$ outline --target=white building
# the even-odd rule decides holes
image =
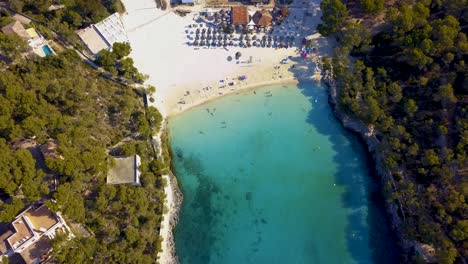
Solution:
[[[50,244],[47,242],[55,237],[57,230],[61,229],[62,231],[67,233],[72,236],[71,232],[60,214],[54,214],[43,204],[37,207],[30,207],[16,217],[12,222],[0,227],[0,257],[5,256],[9,258],[16,254],[20,255],[23,260],[27,263],[40,263],[40,259],[51,250]]]
[[[87,28],[78,31],[78,35],[92,53],[95,54],[104,49],[110,49],[115,42],[129,42],[125,29],[118,13],[115,13],[98,23],[90,26]]]

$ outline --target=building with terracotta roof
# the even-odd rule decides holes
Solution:
[[[231,24],[236,25],[247,25],[249,21],[248,9],[244,6],[233,6],[231,9]]]
[[[15,20],[15,21],[8,24],[1,28],[1,31],[5,34],[16,34],[21,38],[26,41],[30,40],[31,38],[30,34],[28,33],[24,27],[20,22]]]
[[[265,27],[270,26],[273,19],[273,18],[270,12],[266,10],[256,11],[255,13],[252,17],[253,22],[259,27]]]
[[[57,230],[61,229],[68,232],[71,233],[65,222],[59,213],[55,214],[50,211],[43,203],[42,205],[28,208],[17,216],[12,222],[0,226],[0,257],[5,256],[9,258],[15,255],[20,255],[26,263],[39,263],[41,258],[51,250],[50,244],[50,240],[54,238]]]

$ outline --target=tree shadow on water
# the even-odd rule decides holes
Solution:
[[[177,155],[174,160],[176,174],[186,177],[194,177],[197,184],[196,188],[191,187],[181,184],[181,190],[184,196],[191,197],[188,199],[184,199],[179,217],[180,220],[176,227],[175,232],[176,252],[179,258],[180,263],[211,263],[213,255],[220,255],[217,245],[222,234],[222,228],[218,228],[222,223],[222,215],[215,202],[222,194],[218,185],[207,175],[199,158],[195,154],[185,155],[181,154],[180,148]]]
[[[331,143],[334,154],[333,160],[337,167],[337,171],[334,176],[338,186],[342,186],[346,189],[341,198],[341,202],[348,213],[346,232],[347,246],[354,263],[398,263],[399,252],[396,245],[395,238],[390,231],[390,225],[386,217],[379,181],[374,172],[370,167],[373,166],[369,154],[364,151],[362,140],[350,132],[345,130],[335,117],[329,104],[326,90],[323,84],[318,83],[299,83],[298,86],[303,95],[307,97],[312,106],[307,116],[307,122],[313,126],[319,134],[326,135]],[[362,176],[363,170],[367,175]]]

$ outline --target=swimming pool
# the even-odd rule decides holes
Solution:
[[[47,45],[44,45],[43,47],[42,45],[42,49],[46,56],[53,54],[53,53],[52,49]]]

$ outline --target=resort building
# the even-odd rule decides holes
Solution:
[[[33,206],[28,208],[17,216],[12,222],[0,226],[0,257],[17,258],[21,259],[26,263],[40,263],[47,255],[51,250],[50,242],[55,236],[58,231],[66,232],[72,237],[73,235],[63,219],[59,213],[55,214],[50,211],[44,204],[37,206]]]
[[[31,37],[24,27],[20,22],[15,20],[15,21],[1,28],[1,31],[5,34],[15,34],[17,35],[25,41],[28,41]]]
[[[273,18],[270,12],[266,10],[256,11],[255,13],[252,17],[252,21],[254,22],[256,26],[261,27],[265,27],[270,26],[271,22],[272,22]]]
[[[125,29],[118,13],[113,14],[102,21],[96,24],[90,26],[77,32],[79,37],[85,44],[89,50],[92,54],[96,54],[100,51],[104,49],[111,49],[113,44],[116,42],[128,42],[128,37],[127,37]]]
[[[15,20],[15,21],[1,28],[1,31],[5,34],[15,34],[28,43],[28,44],[32,49],[33,52],[41,57],[44,57],[48,55],[53,54],[52,48],[47,44],[47,40],[41,36],[35,28],[31,28],[25,29],[21,22]]]
[[[231,9],[231,24],[236,26],[237,25],[247,25],[249,22],[249,18],[248,11],[247,7],[243,6],[233,6]]]
[[[122,157],[114,158],[116,164],[110,168],[107,178],[107,184],[130,184],[134,185],[139,186],[141,185],[140,180],[140,170],[139,168],[141,164],[141,158],[137,155],[127,157]]]

